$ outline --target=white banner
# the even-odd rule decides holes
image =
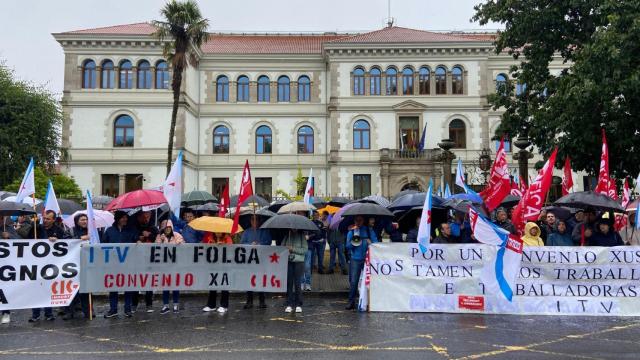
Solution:
[[[446,244],[430,244],[428,251],[423,255],[416,244],[386,243],[377,243],[370,247],[371,277],[369,302],[371,311],[408,312],[460,312],[556,315],[640,316],[640,247],[524,247],[521,267],[514,291],[513,301],[509,303],[501,293],[487,293],[481,278],[482,266],[494,266],[495,247],[478,244],[450,245]]]
[[[81,292],[176,290],[225,290],[271,292],[286,292],[288,253],[287,247],[272,246],[190,244],[101,244],[82,247]]]
[[[79,287],[80,240],[60,240],[53,242],[46,240],[0,240],[0,310],[68,306],[78,291]]]

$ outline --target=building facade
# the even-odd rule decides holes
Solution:
[[[437,144],[449,137],[454,143],[453,153],[464,162],[470,184],[480,185],[485,181],[478,160],[483,149],[495,157],[496,143],[493,134],[500,121],[500,112],[490,109],[486,97],[503,81],[508,81],[508,69],[515,62],[508,54],[494,54],[491,34],[439,33],[390,26],[373,32],[354,34],[213,34],[197,53],[198,65],[185,70],[175,137],[175,149],[184,151],[184,190],[203,189],[218,194],[229,180],[232,194],[238,188],[245,159],[250,162],[255,192],[270,197],[280,193],[295,194],[297,173],[307,176],[312,168],[316,194],[360,197],[370,194],[389,196],[407,188],[425,189],[431,176],[438,187],[443,173],[442,151]],[[172,103],[170,68],[162,56],[162,44],[152,36],[154,28],[148,23],[142,23],[53,34],[65,52],[65,77],[62,104],[65,117],[62,144],[67,151],[61,167],[83,188],[110,195],[161,184],[165,176],[167,147]],[[510,168],[517,169],[508,145]],[[539,158],[530,159],[530,173],[535,175],[534,164]],[[552,71],[562,70],[559,62]]]

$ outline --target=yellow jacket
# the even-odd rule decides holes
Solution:
[[[522,239],[524,245],[527,246],[544,246],[544,242],[543,242],[542,238],[539,237],[540,231],[540,229],[536,223],[532,222],[528,222],[525,227],[524,236],[522,236],[521,241]],[[538,232],[538,236],[534,236],[536,237],[530,235],[530,230],[533,228],[537,228]]]

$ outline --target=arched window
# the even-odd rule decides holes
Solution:
[[[451,72],[452,74],[452,92],[453,94],[457,94],[459,95],[464,93],[463,72],[462,68],[458,66],[454,66]]]
[[[101,77],[101,88],[106,89],[111,89],[115,87],[115,74],[114,63],[110,60],[105,60],[102,62]]]
[[[137,70],[137,89],[151,89],[152,85],[152,76],[150,62],[143,60],[138,63]]]
[[[237,101],[240,102],[248,102],[249,100],[249,86],[250,82],[248,77],[243,75],[243,76],[238,77],[237,82]]]
[[[397,70],[393,67],[389,67],[386,71],[386,95],[397,95]]]
[[[85,60],[82,66],[82,88],[96,88],[96,63],[92,60]]]
[[[364,120],[359,120],[354,123],[353,130],[353,149],[370,149],[370,126],[368,122]]]
[[[507,93],[507,84],[508,78],[506,74],[501,73],[496,76],[496,93],[504,95]]]
[[[372,68],[369,73],[370,73],[370,95],[380,95],[381,93],[381,70],[378,68]]]
[[[465,123],[459,119],[455,119],[450,122],[449,127],[449,137],[455,144],[454,148],[466,148],[466,128]]]
[[[156,81],[155,85],[156,89],[169,89],[169,74],[168,65],[166,61],[162,60],[156,64]]]
[[[220,125],[215,128],[213,132],[213,154],[229,154],[229,130],[226,126]]]
[[[280,102],[289,102],[290,100],[290,81],[289,77],[285,76],[280,76],[278,79],[277,83],[278,89],[277,101]]]
[[[133,86],[133,76],[132,63],[127,60],[123,60],[120,64],[119,74],[120,80],[119,88],[123,89],[131,89]]]
[[[426,95],[430,93],[430,69],[427,67],[421,67],[419,70],[419,94],[422,95]]]
[[[270,128],[265,125],[261,125],[256,131],[256,135],[255,146],[257,154],[272,154],[272,132]]]
[[[303,126],[298,129],[298,154],[310,154],[314,153],[314,133],[312,128],[308,126]]]
[[[128,115],[121,115],[117,117],[114,123],[114,134],[113,147],[133,147],[134,143],[134,122],[132,118]]]
[[[446,94],[446,70],[444,67],[440,66],[436,68],[435,74],[436,90],[436,94]]]
[[[302,76],[298,77],[298,102],[306,102],[310,101],[310,80],[308,76]]]
[[[219,102],[228,102],[229,100],[229,81],[227,76],[221,75],[217,77],[216,84],[216,101]]]
[[[413,86],[414,88],[414,70],[409,67],[407,67],[403,69],[403,95],[413,95],[414,91]]]
[[[353,94],[356,95],[363,95],[365,94],[364,79],[365,70],[359,67],[353,70]]]
[[[258,78],[258,102],[269,102],[270,100],[270,81],[268,77],[263,75]]]

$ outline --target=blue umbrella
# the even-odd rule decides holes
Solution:
[[[467,193],[462,193],[458,194],[455,194],[450,197],[450,199],[464,200],[469,201],[475,204],[481,204],[483,203],[483,199],[477,194]]]
[[[406,194],[396,199],[387,207],[390,211],[394,212],[398,210],[407,211],[415,207],[419,206],[423,206],[426,196],[426,191],[421,193],[412,193]],[[432,207],[441,207],[442,203],[444,199],[438,196],[434,195],[432,197]]]

